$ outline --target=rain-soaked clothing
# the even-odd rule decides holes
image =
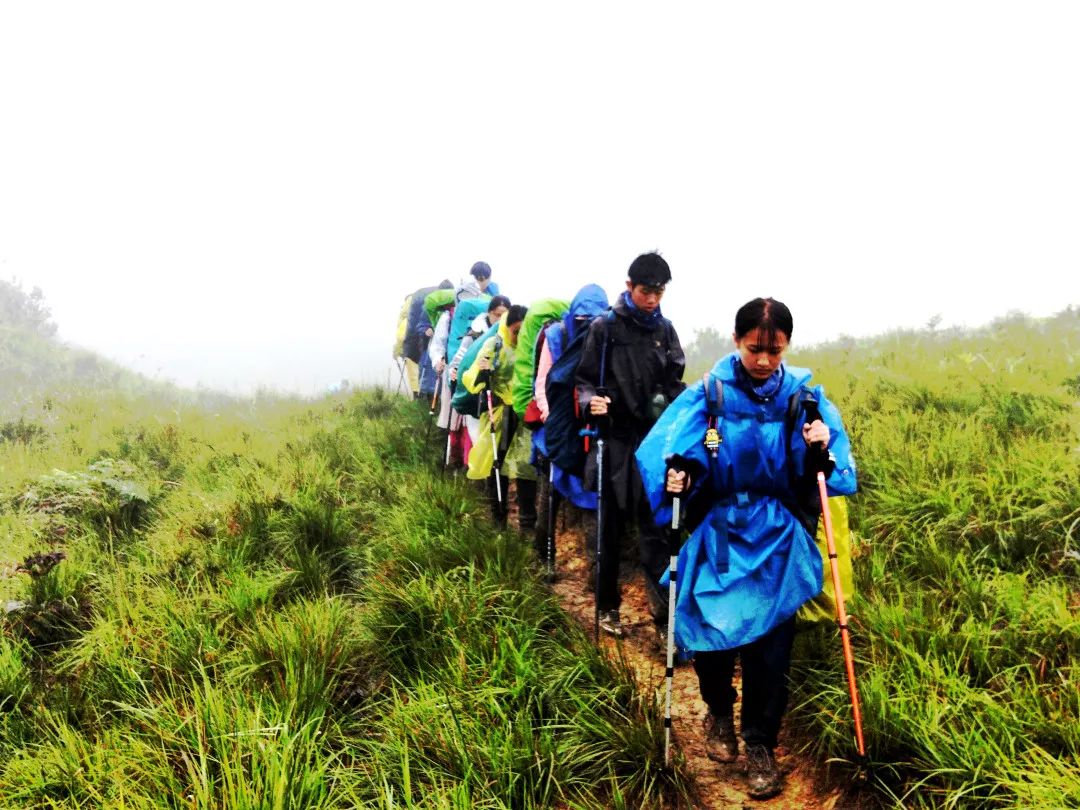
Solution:
[[[497,334],[486,339],[478,352],[477,361],[461,372],[460,383],[471,393],[479,394],[484,406],[481,412],[477,441],[470,454],[468,478],[476,480],[486,479],[492,473],[494,452],[490,438],[490,425],[494,424],[498,444],[504,424],[503,408],[511,402],[510,384],[515,350],[506,324],[507,318],[504,314],[499,323]],[[479,366],[479,358],[487,358],[491,363],[493,370],[483,379]],[[489,387],[491,392],[493,421],[489,415],[486,400],[486,391]]]
[[[674,326],[657,310],[649,315],[635,308],[626,291],[612,306],[613,317],[598,317],[591,323],[575,379],[580,412],[588,415],[592,398],[602,386],[611,399],[607,420],[600,423],[604,433],[603,530],[599,583],[600,610],[605,611],[619,608],[618,574],[621,539],[631,523],[637,523],[639,556],[655,620],[666,619],[665,595],[659,588],[659,578],[667,567],[668,549],[666,533],[654,523],[633,455],[664,407],[683,391],[684,354]],[[585,466],[585,482],[589,488],[596,489],[598,441],[591,446]]]
[[[524,416],[529,403],[534,397],[534,391],[536,356],[535,350],[538,339],[545,326],[551,322],[560,320],[568,310],[570,301],[551,298],[537,301],[530,304],[520,330],[516,349],[514,374],[511,383],[512,405],[518,416]]]
[[[788,436],[787,410],[790,397],[808,385],[811,372],[781,364],[781,388],[764,401],[753,394],[737,373],[738,355],[733,353],[718,362],[711,373],[712,385],[723,385],[723,414],[719,417],[720,445],[713,460],[703,445],[708,415],[704,382],[697,382],[668,408],[636,453],[645,488],[659,524],[669,520],[671,506],[665,503],[666,458],[675,453],[686,460],[693,486],[685,499],[688,526],[695,525],[679,556],[677,643],[685,650],[729,649],[751,642],[796,613],[799,607],[822,590],[822,560],[811,536],[796,514],[813,494],[813,479],[805,472],[807,450],[800,423]],[[831,494],[846,495],[856,491],[855,467],[839,413],[818,387],[810,389],[831,432],[830,449],[836,465],[827,481]]]
[[[800,431],[806,415],[800,410],[792,419],[788,414],[789,402],[810,393],[817,401],[823,420],[830,430],[829,450],[835,465],[827,480],[830,495],[846,495],[856,491],[856,470],[849,442],[838,412],[819,387],[809,387],[810,371],[782,365],[769,381],[774,389],[764,397],[742,368],[736,353],[720,360],[705,379],[694,384],[665,411],[636,453],[643,483],[658,524],[668,524],[672,507],[665,493],[666,459],[676,454],[692,479],[689,492],[682,499],[689,536],[678,555],[675,642],[680,649],[696,651],[695,664],[704,698],[715,715],[730,713],[735,694],[730,682],[736,656],[741,659],[743,688],[742,734],[746,743],[774,747],[787,699],[787,678],[796,611],[822,589],[822,558],[806,526],[815,527],[817,515],[808,515],[807,503],[812,503],[816,492],[813,471],[807,469],[807,447]],[[714,459],[703,443],[709,425],[711,403],[720,440]]]
[[[547,400],[545,386],[547,373],[579,330],[608,309],[607,293],[599,285],[589,284],[579,290],[559,323],[548,326],[545,332],[545,340],[537,370],[535,392],[538,405],[545,422],[548,414]],[[596,510],[596,493],[586,488],[581,478],[556,467],[553,476],[554,484],[558,499],[567,499],[577,507],[589,510]],[[543,426],[533,432],[532,439],[536,458],[548,458]],[[578,318],[586,319],[583,325]]]

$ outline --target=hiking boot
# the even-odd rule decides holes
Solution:
[[[783,778],[772,750],[763,745],[751,745],[746,748],[747,766],[747,791],[749,796],[754,799],[766,799],[776,796],[783,790]]]
[[[624,631],[621,623],[618,608],[613,610],[601,611],[599,625],[600,629],[604,632],[615,637],[620,638],[624,636]]]
[[[705,736],[706,752],[708,757],[716,762],[727,763],[735,762],[738,755],[738,746],[732,713],[718,717],[709,711],[704,717],[702,723]]]

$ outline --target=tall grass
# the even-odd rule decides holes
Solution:
[[[902,332],[871,341],[849,341],[799,353],[791,361],[812,368],[843,412],[860,465],[861,492],[853,501],[858,595],[849,606],[854,615],[857,663],[870,758],[879,787],[906,807],[1080,807],[1080,535],[1080,312],[1068,310],[1043,322],[1012,316],[976,332]],[[797,720],[809,732],[821,757],[853,758],[849,709],[835,629],[818,631],[802,639],[796,676]]]
[[[0,807],[244,808],[658,806],[684,793],[683,775],[661,770],[657,708],[638,691],[627,667],[600,654],[538,584],[526,544],[487,525],[470,489],[430,473],[418,410],[377,391],[313,403],[269,401],[217,413],[121,396],[64,397],[19,415],[31,440],[0,443],[0,521],[9,529],[1,557],[10,563],[3,596],[14,603],[0,633]],[[26,563],[46,552],[52,567]]]

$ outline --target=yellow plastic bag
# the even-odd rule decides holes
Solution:
[[[832,573],[829,559],[823,519],[819,517],[815,541],[823,560],[823,590],[819,595],[804,604],[797,613],[797,624],[810,624],[836,621],[836,608]],[[842,590],[846,604],[854,594],[853,570],[851,552],[851,540],[847,499],[840,496],[828,498]]]

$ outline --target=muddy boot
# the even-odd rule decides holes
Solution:
[[[619,610],[617,608],[612,610],[600,611],[599,626],[600,630],[607,634],[617,638],[621,638],[626,634],[621,623]]]
[[[749,796],[754,799],[764,799],[771,798],[779,794],[783,788],[783,777],[772,750],[763,745],[748,745],[746,750],[747,764],[747,791]]]
[[[705,736],[706,752],[709,758],[717,762],[728,763],[734,762],[738,755],[738,744],[735,732],[733,715],[730,711],[719,716],[715,715],[710,711],[704,716],[702,724]]]

